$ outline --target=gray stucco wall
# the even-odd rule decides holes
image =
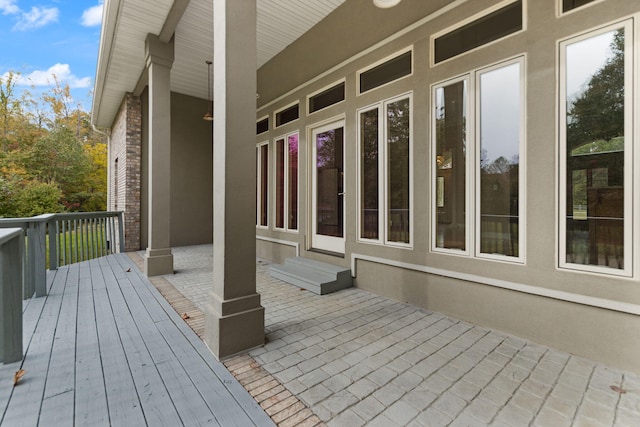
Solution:
[[[640,284],[634,279],[558,269],[557,111],[558,41],[638,13],[639,3],[626,0],[598,2],[558,18],[556,0],[530,0],[524,2],[526,30],[435,66],[430,65],[430,36],[470,17],[500,2],[493,0],[475,0],[463,2],[404,0],[394,8],[386,10],[375,9],[370,0],[353,0],[346,3],[258,71],[259,106],[258,119],[298,100],[301,107],[300,119],[279,128],[258,136],[256,142],[269,141],[273,157],[273,139],[295,130],[300,130],[299,167],[299,233],[273,231],[273,205],[270,206],[270,229],[257,229],[257,235],[300,243],[304,256],[348,266],[355,253],[382,258],[391,264],[400,262],[474,275],[487,279],[532,286],[544,293],[548,290],[565,292],[578,297],[593,297],[617,303],[640,305]],[[521,264],[437,253],[430,250],[431,234],[431,174],[430,143],[431,85],[516,56],[525,57],[526,123],[525,180],[525,262]],[[563,300],[531,295],[475,282],[437,276],[376,263],[358,261],[357,286],[401,300],[515,334],[580,355],[640,372],[640,341],[629,338],[640,328],[640,316]],[[358,242],[356,237],[357,217],[357,109],[407,92],[413,94],[413,242],[411,250]],[[346,252],[344,258],[309,252],[310,189],[310,130],[318,123],[343,116],[346,123]],[[356,95],[356,72],[408,46],[413,46],[414,74],[362,95]],[[306,96],[346,77],[346,101],[311,115],[306,115]],[[375,45],[389,35],[424,17],[432,10],[449,3],[458,5],[411,30],[362,54],[357,53]],[[274,251],[272,243],[257,241],[258,254],[280,260],[282,251]],[[275,188],[274,174],[271,170],[269,189]]]
[[[202,119],[203,114],[207,111],[207,101],[173,92],[171,98],[171,135],[171,220],[170,229],[172,246],[182,246],[211,243],[213,239],[213,195],[212,124]],[[145,249],[148,241],[148,172],[148,161],[144,153],[148,153],[148,92],[146,88],[141,97],[143,109],[142,166],[142,212],[141,249]]]

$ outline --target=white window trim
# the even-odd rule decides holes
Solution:
[[[590,3],[586,4],[570,10],[566,12],[563,12],[563,5],[562,7],[563,0],[556,0],[556,17],[562,17],[575,13],[575,12],[584,10],[596,4],[604,2],[606,0],[595,0]]]
[[[357,138],[357,201],[357,241],[359,242],[406,249],[412,249],[414,244],[414,191],[413,168],[414,157],[413,150],[413,90],[381,101],[357,110],[357,121],[358,125]],[[389,176],[388,171],[387,127],[385,118],[387,105],[405,99],[409,99],[409,224],[409,243],[394,242],[388,240],[388,220],[389,196],[387,188]],[[360,161],[362,153],[360,127],[360,114],[378,108],[378,171],[379,219],[378,217],[379,239],[367,239],[361,237],[361,225],[362,195],[361,188],[362,182]]]
[[[298,99],[273,112],[272,114],[273,128],[274,130],[280,128],[290,125],[299,121],[302,114],[301,108],[301,104]],[[278,126],[277,123],[277,114],[278,114],[296,105],[298,103],[298,118],[289,122],[283,124]]]
[[[439,37],[464,26],[474,21],[490,14],[510,4],[514,3],[519,0],[504,0],[491,7],[485,9],[480,12],[454,24],[430,36],[429,48],[429,59],[431,68],[441,65],[459,58],[470,53],[494,44],[504,41],[504,40],[522,33],[527,30],[527,16],[528,9],[527,4],[528,0],[522,0],[523,17],[522,18],[522,29],[520,30],[474,48],[437,63],[435,61],[435,40]]]
[[[415,68],[415,61],[414,46],[412,45],[395,52],[361,69],[356,72],[356,97],[363,95],[372,93],[374,91],[398,82],[413,76]],[[404,76],[381,85],[369,90],[365,92],[361,92],[360,87],[360,75],[378,66],[407,52],[411,52],[411,72]]]
[[[357,230],[357,241],[372,244],[382,244],[382,233],[385,215],[382,211],[382,196],[381,192],[384,187],[385,178],[383,157],[380,146],[384,138],[383,130],[384,126],[379,125],[382,117],[381,110],[383,108],[382,101],[378,103],[361,108],[357,110],[357,165],[356,169],[357,181],[357,218],[356,222]],[[379,212],[378,219],[378,239],[371,239],[362,237],[362,218],[361,214],[362,210],[362,172],[361,159],[362,155],[361,114],[373,110],[377,110],[378,118],[378,196],[379,204],[378,208]]]
[[[273,224],[273,230],[299,234],[299,210],[300,202],[299,198],[300,190],[299,168],[300,162],[300,156],[298,153],[298,193],[296,209],[298,229],[290,229],[288,220],[290,211],[289,200],[289,161],[288,138],[294,135],[298,135],[298,151],[300,147],[300,132],[297,130],[277,137],[273,139],[273,169],[274,173],[273,186]],[[277,141],[284,140],[283,160],[284,164],[284,174],[283,178],[284,182],[283,209],[283,221],[284,227],[276,227],[277,209],[277,201],[276,203],[278,181],[277,172],[277,163],[278,159],[277,148]]]
[[[465,171],[465,201],[467,209],[465,223],[465,250],[442,248],[437,247],[437,205],[436,201],[437,195],[437,169],[434,163],[436,158],[431,155],[430,162],[432,171],[431,176],[431,223],[431,249],[433,252],[459,255],[470,256],[472,245],[471,241],[472,227],[471,218],[475,217],[475,206],[469,190],[473,184],[473,168],[475,148],[475,117],[473,113],[472,104],[472,94],[475,93],[475,83],[471,77],[471,74],[467,74],[431,85],[431,127],[432,131],[431,144],[431,153],[436,153],[436,115],[435,109],[436,93],[438,89],[463,81],[467,81],[466,106],[466,127],[465,132],[467,136],[465,142],[466,148]]]
[[[526,260],[526,235],[527,221],[526,200],[527,196],[526,189],[526,131],[527,127],[526,118],[526,55],[520,55],[514,58],[475,70],[474,87],[473,91],[476,95],[474,102],[475,113],[474,132],[475,138],[474,142],[475,188],[476,195],[474,220],[475,224],[475,257],[490,260],[524,264]],[[480,112],[479,80],[482,74],[515,64],[519,64],[520,80],[520,117],[519,166],[518,221],[518,257],[495,254],[489,254],[480,252],[481,238],[480,214],[481,171],[479,166],[481,150],[479,148],[480,128],[480,122],[477,118]]]
[[[261,212],[261,193],[262,163],[262,157],[261,150],[263,146],[269,146],[269,141],[266,141],[256,144],[256,154],[257,152],[256,165],[257,170],[256,177],[256,228],[259,229],[269,230],[269,221],[270,217],[269,212],[269,197],[267,197],[267,218],[266,225],[259,224],[260,220]],[[267,166],[267,189],[270,188],[269,183],[270,174]],[[267,148],[267,152],[269,152],[269,148]],[[267,165],[270,163],[267,161]]]
[[[637,76],[639,65],[636,53],[639,37],[634,18],[631,18],[573,36],[559,41],[557,45],[558,51],[558,93],[559,97],[558,120],[558,213],[558,226],[557,241],[559,269],[585,273],[634,278],[638,276],[635,267],[638,263],[639,250],[634,252],[633,242],[638,241],[639,233],[638,219],[634,212],[640,212],[640,203],[637,187],[634,183],[634,171],[640,164],[640,150],[633,150],[635,139],[635,123],[640,115],[635,110],[634,84],[640,80]],[[590,265],[570,263],[566,261],[566,199],[567,195],[566,176],[566,131],[565,118],[567,113],[566,98],[566,47],[571,44],[585,40],[623,27],[625,31],[625,147],[624,160],[625,164],[624,185],[625,204],[624,209],[625,220],[623,236],[625,236],[624,249],[625,268],[621,269]]]
[[[346,78],[342,78],[313,92],[306,96],[306,115],[311,116],[315,114],[346,102]],[[334,104],[322,108],[315,111],[311,112],[309,103],[311,98],[342,83],[345,85],[344,89],[345,99]]]

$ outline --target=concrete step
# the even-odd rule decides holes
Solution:
[[[276,264],[270,267],[270,276],[321,295],[327,294],[338,290],[347,288],[352,286],[352,279],[350,269],[300,257],[286,259],[284,264],[280,265]]]

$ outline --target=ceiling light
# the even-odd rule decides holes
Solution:
[[[395,6],[400,3],[401,0],[373,0],[374,5],[380,8],[389,8]]]

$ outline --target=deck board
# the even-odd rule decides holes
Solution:
[[[134,267],[133,261],[126,256],[108,257],[108,262],[115,266],[115,262],[121,267],[121,271],[126,271],[131,268],[129,280],[138,282],[134,288],[139,294],[142,302],[149,302],[146,307],[153,313],[153,317],[161,318],[163,313],[171,319],[183,337],[181,338],[173,330],[164,329],[165,333],[173,333],[175,337],[171,340],[179,344],[173,346],[174,352],[184,348],[193,347],[207,367],[213,371],[227,390],[245,410],[254,423],[260,423],[264,416],[264,411],[259,405],[246,391],[242,386],[224,366],[214,358],[210,351],[185,322],[180,317],[171,306],[144,277],[138,269]],[[232,417],[222,416],[228,408],[221,402],[222,409],[211,408],[215,414],[222,418],[220,422],[224,425],[236,425]],[[187,356],[182,354],[177,359],[182,360]],[[202,379],[198,377],[194,381],[199,383]],[[210,393],[213,391],[206,391],[203,393]],[[156,300],[157,304],[150,302]]]
[[[112,426],[167,425],[220,425],[225,426],[273,425],[271,420],[221,363],[216,360],[203,343],[140,272],[126,255],[112,255],[64,267],[46,275],[50,289],[48,296],[27,301],[24,305],[25,357],[22,363],[0,364],[0,426],[36,425],[57,426],[75,425]],[[12,387],[10,377],[21,367],[28,372],[17,387]]]

